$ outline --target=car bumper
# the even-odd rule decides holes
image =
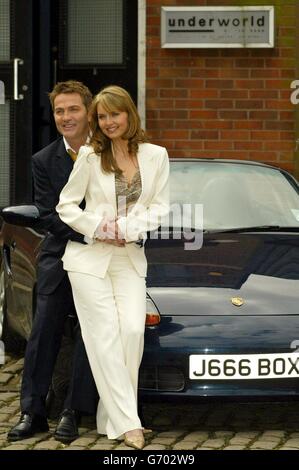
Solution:
[[[239,328],[234,328],[231,337],[213,336],[214,325],[221,326],[222,321],[224,326],[226,322],[225,317],[212,317],[206,318],[186,316],[184,317],[173,317],[163,323],[163,319],[158,327],[146,331],[145,338],[145,349],[140,370],[139,389],[141,396],[155,398],[209,398],[244,399],[249,397],[257,399],[269,397],[299,397],[299,376],[290,378],[279,378],[237,379],[214,380],[209,378],[193,379],[189,378],[189,359],[192,354],[224,354],[282,354],[293,352],[290,345],[294,339],[299,338],[299,322],[297,316],[289,316],[286,321],[286,316],[276,317],[271,320],[271,327],[263,330],[259,329],[262,323],[252,316],[251,331],[247,317],[234,319]],[[247,328],[246,336],[241,334],[243,321]],[[180,328],[173,328],[173,324],[180,324]],[[204,335],[200,336],[200,331],[204,331]]]

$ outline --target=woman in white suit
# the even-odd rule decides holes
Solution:
[[[129,94],[119,86],[109,86],[102,90],[94,99],[91,109],[91,128],[92,134],[90,145],[81,148],[68,182],[62,191],[57,209],[61,219],[75,230],[93,241],[85,245],[69,241],[63,259],[64,269],[68,271],[77,312],[88,357],[100,397],[97,418],[98,432],[114,439],[124,435],[126,445],[140,449],[144,446],[143,430],[137,412],[138,373],[143,351],[146,308],[146,288],[145,281],[147,266],[143,244],[147,231],[155,229],[160,225],[161,218],[169,212],[168,195],[169,163],[166,148],[147,143],[136,108]],[[79,206],[84,198],[86,203],[84,211]]]

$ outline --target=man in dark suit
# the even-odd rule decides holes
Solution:
[[[33,327],[26,349],[21,394],[21,419],[8,433],[8,440],[15,441],[29,437],[38,432],[48,431],[45,403],[62,338],[66,317],[74,311],[74,306],[71,289],[67,274],[63,269],[61,258],[68,240],[84,243],[89,243],[83,236],[62,222],[55,210],[62,189],[67,181],[80,147],[86,143],[89,134],[88,111],[92,98],[88,88],[80,82],[71,81],[57,83],[49,96],[57,129],[62,136],[33,156],[32,165],[34,185],[35,203],[39,210],[43,226],[48,231],[43,243],[38,264],[37,281],[37,301]],[[72,372],[69,387],[62,414],[54,435],[56,439],[65,442],[70,442],[78,436],[78,414],[94,414],[98,398],[79,327],[74,350]]]

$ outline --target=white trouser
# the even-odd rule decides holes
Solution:
[[[75,305],[88,358],[100,397],[97,415],[97,426],[99,434],[107,434],[109,439],[115,439],[130,430],[142,427],[137,412],[137,401],[138,373],[143,353],[146,306],[146,296],[145,279],[139,276],[128,257],[124,248],[114,247],[111,261],[106,275],[104,279],[83,273],[73,272],[68,272],[72,288]]]

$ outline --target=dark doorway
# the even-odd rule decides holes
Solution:
[[[86,84],[95,95],[105,85],[116,84],[122,86],[128,90],[136,101],[137,97],[137,30],[138,0],[73,0],[55,0],[51,2],[53,27],[51,32],[52,64],[53,82],[75,79],[80,80]]]
[[[57,136],[47,94],[56,82],[71,79],[82,80],[95,95],[104,85],[117,84],[126,88],[136,101],[137,97],[137,55],[138,43],[137,36],[138,0],[0,0],[0,185],[0,206],[30,202],[32,193],[31,166],[31,155],[48,144]]]

